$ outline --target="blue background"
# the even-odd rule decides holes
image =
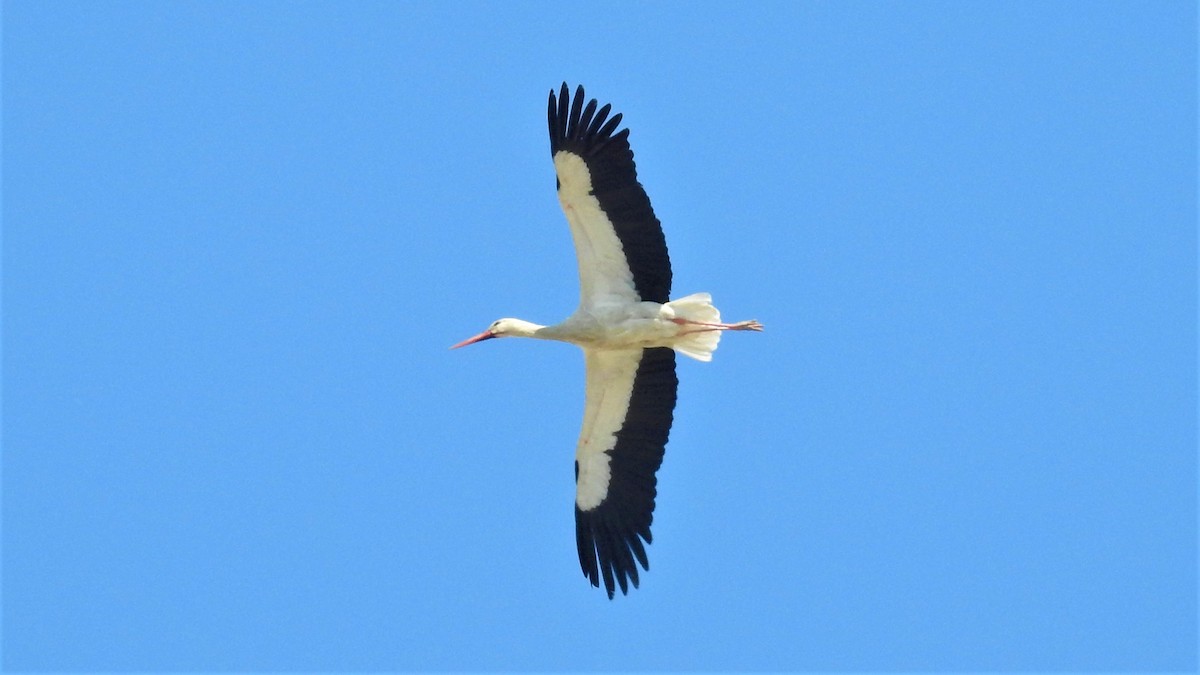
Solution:
[[[1191,670],[1197,666],[1196,6],[1192,3],[930,2],[563,4],[536,3],[6,2],[3,6],[3,666],[28,670],[506,669]],[[545,126],[545,94],[565,79],[624,112],[642,179],[669,236],[677,295],[710,290],[728,319],[762,319],[767,333],[727,335],[711,365],[682,360],[680,403],[661,478],[650,567],[639,590],[611,602],[581,578],[574,552],[572,457],[582,406],[582,358],[569,346],[512,340],[447,351],[501,315],[555,323],[578,302],[574,252],[556,200]]]

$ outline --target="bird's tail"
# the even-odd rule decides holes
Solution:
[[[680,332],[681,337],[672,345],[675,351],[700,361],[706,362],[711,361],[713,353],[717,347],[723,330],[704,330],[698,326],[682,325]],[[697,293],[666,303],[673,312],[675,317],[689,321],[710,324],[720,324],[720,311],[712,305],[710,293]]]

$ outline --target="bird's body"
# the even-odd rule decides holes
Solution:
[[[604,350],[637,349],[656,347],[668,347],[702,361],[708,361],[719,340],[720,330],[710,330],[705,327],[720,321],[719,314],[707,293],[699,293],[666,303],[642,301],[630,304],[616,303],[580,308],[566,320],[556,325],[546,326],[511,318],[498,320],[488,329],[500,336],[516,336],[567,342],[585,349]]]
[[[548,118],[559,200],[571,228],[579,265],[581,301],[575,313],[558,325],[545,326],[518,319],[498,319],[484,332],[454,346],[458,347],[491,338],[511,336],[565,341],[583,348],[587,372],[584,419],[576,452],[576,540],[582,571],[596,587],[603,581],[610,599],[617,585],[626,593],[629,581],[638,586],[638,564],[649,569],[643,542],[649,543],[657,477],[671,425],[678,384],[674,353],[709,362],[723,330],[762,330],[757,321],[724,324],[708,293],[697,293],[673,301],[669,299],[672,275],[663,231],[637,178],[627,129],[616,132],[622,115],[608,116],[610,105],[598,109],[594,98],[585,105],[583,87],[579,87],[572,103],[565,82],[558,98],[550,92]]]

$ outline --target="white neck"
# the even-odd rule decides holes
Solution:
[[[519,319],[508,319],[506,322],[506,331],[509,336],[545,339],[555,339],[547,335],[538,334],[548,327]]]
[[[558,324],[549,326],[540,326],[536,324],[528,324],[534,331],[528,336],[540,339],[565,342],[582,346],[595,341],[597,329],[594,321],[586,320],[579,320],[575,315]]]
[[[502,324],[500,332],[503,336],[532,338],[582,344],[586,335],[581,333],[579,324],[569,319],[559,324],[551,326],[546,326],[518,319],[508,318],[499,320]]]

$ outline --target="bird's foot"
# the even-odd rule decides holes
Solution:
[[[744,330],[760,332],[763,331],[763,325],[756,320],[747,320],[730,325],[729,330]]]

